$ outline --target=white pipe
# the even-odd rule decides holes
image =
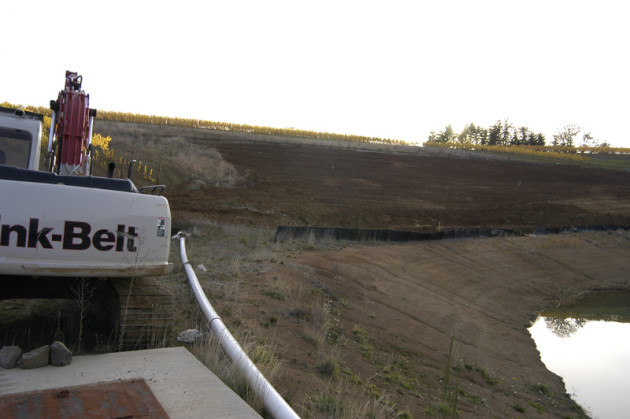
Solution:
[[[52,149],[52,144],[54,140],[55,122],[56,117],[56,113],[53,109],[52,113],[50,129],[49,133],[48,144],[48,153],[50,153]]]
[[[88,146],[85,151],[85,160],[82,159],[83,173],[85,175],[92,175],[92,167],[87,165],[92,163],[92,155],[88,160],[88,153],[91,154],[90,151],[92,151],[89,146],[92,144],[93,128],[93,121],[94,117],[90,116],[89,121]]]
[[[92,143],[93,129],[93,121],[94,117],[90,116],[89,119],[89,126],[88,141],[88,145]]]
[[[221,345],[237,368],[245,375],[248,382],[254,391],[263,401],[265,407],[275,419],[300,418],[262,374],[236,341],[213,308],[202,289],[195,273],[186,255],[185,242],[186,233],[178,232],[173,238],[179,239],[181,259],[187,274],[194,295],[212,330],[218,337]]]

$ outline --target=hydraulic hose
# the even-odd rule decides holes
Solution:
[[[219,339],[221,345],[240,372],[244,374],[249,384],[257,396],[261,398],[267,411],[276,419],[300,418],[262,374],[233,337],[212,306],[202,289],[195,273],[186,255],[185,242],[186,233],[178,232],[173,238],[179,240],[181,259],[187,274],[191,288],[200,307],[210,325],[211,329]]]

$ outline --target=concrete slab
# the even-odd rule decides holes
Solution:
[[[110,381],[138,378],[144,379],[170,418],[260,418],[260,416],[183,347],[170,348],[80,356],[73,357],[71,365],[63,367],[49,366],[32,370],[12,369],[8,370],[0,368],[0,395]]]

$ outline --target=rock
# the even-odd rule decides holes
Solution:
[[[28,369],[39,368],[48,365],[49,359],[49,346],[45,345],[23,354],[18,364],[22,369]]]
[[[72,360],[72,353],[65,345],[65,344],[59,341],[55,341],[50,346],[50,364],[56,366],[64,366],[70,364]]]
[[[177,339],[179,341],[187,343],[191,343],[204,335],[201,332],[196,329],[188,329],[178,334]]]
[[[22,351],[20,347],[16,346],[4,346],[0,351],[0,366],[7,369],[15,368],[17,365],[22,355]]]

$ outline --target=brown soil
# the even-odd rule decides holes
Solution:
[[[456,227],[498,227],[531,230],[538,226],[617,224],[630,225],[630,170],[616,171],[561,164],[557,161],[530,163],[514,160],[517,156],[415,147],[393,147],[232,133],[198,129],[96,121],[95,132],[113,136],[112,147],[129,159],[136,158],[154,167],[162,166],[160,182],[168,184],[166,192],[175,218],[199,215],[218,221],[256,225],[306,225],[326,227],[353,227],[403,229],[426,231]],[[136,175],[133,180],[141,184],[144,180]]]
[[[367,243],[323,245],[310,242],[298,250],[275,249],[274,258],[252,256],[241,260],[235,273],[211,272],[221,261],[206,253],[227,250],[206,243],[215,239],[202,236],[190,240],[196,250],[195,263],[203,262],[211,273],[204,276],[204,287],[232,327],[248,330],[273,343],[283,366],[276,380],[279,389],[302,416],[318,416],[317,399],[325,394],[342,399],[342,382],[350,383],[364,393],[390,400],[392,411],[407,411],[415,417],[424,417],[431,405],[437,415],[451,337],[455,347],[453,359],[459,360],[459,412],[461,417],[557,417],[577,415],[560,378],[546,370],[526,329],[538,310],[584,291],[599,288],[630,288],[626,279],[630,270],[630,235],[622,232],[430,242],[400,245]],[[628,173],[554,164],[536,164],[485,159],[436,156],[422,150],[399,153],[287,143],[238,141],[190,130],[185,137],[203,148],[215,148],[239,175],[232,188],[191,180],[167,188],[176,226],[183,225],[183,219],[208,220],[219,225],[234,224],[273,229],[277,224],[402,229],[422,231],[475,226],[512,228],[531,232],[537,226],[630,224],[630,185]],[[143,134],[157,140],[174,135],[174,131],[156,130]],[[314,337],[318,322],[329,343]],[[322,346],[335,348],[336,355],[322,354]],[[354,412],[346,401],[344,415],[352,418]],[[243,238],[242,247],[252,246]]]
[[[175,214],[200,214],[216,220],[251,224],[362,227],[434,231],[440,228],[479,226],[513,228],[529,230],[538,226],[584,225],[595,224],[630,224],[630,176],[626,173],[570,166],[394,154],[293,145],[245,144],[221,144],[211,145],[246,178],[234,188],[172,189],[167,192]]]
[[[290,316],[297,309],[309,310],[308,299],[283,303],[264,296],[256,284],[272,290],[278,282],[301,286],[312,300],[315,290],[324,290],[339,312],[341,332],[346,340],[338,361],[346,369],[341,378],[360,377],[365,386],[374,384],[379,394],[386,395],[402,410],[407,410],[417,417],[426,416],[432,387],[434,413],[438,409],[450,339],[454,339],[453,363],[461,367],[458,387],[461,391],[458,409],[461,417],[518,417],[517,405],[526,408],[526,417],[577,417],[578,413],[566,395],[561,378],[547,371],[527,330],[537,311],[578,293],[599,288],[629,289],[627,274],[630,270],[630,234],[589,233],[585,234],[537,237],[465,240],[418,244],[364,246],[333,252],[309,252],[266,273],[250,275],[243,286],[250,300],[242,308],[246,318],[260,320],[260,306],[279,319],[272,329],[288,372],[283,385],[284,390],[304,386],[315,388],[310,395],[320,394],[326,387],[325,375],[316,374],[323,360],[305,337],[303,321]],[[308,398],[295,396],[298,406],[308,406]]]

